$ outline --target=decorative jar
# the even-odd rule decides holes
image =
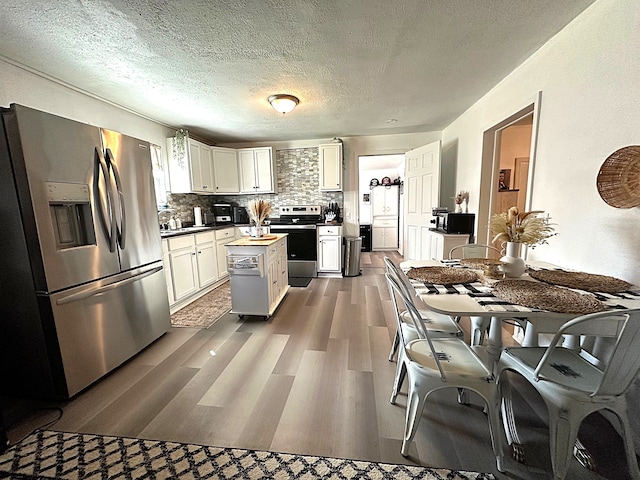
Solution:
[[[256,238],[258,238],[264,236],[264,228],[260,225],[254,225],[250,226],[250,236]]]
[[[526,270],[526,265],[524,261],[520,256],[520,251],[521,243],[517,242],[506,242],[505,255],[499,259],[503,263],[500,267],[501,271],[505,273],[505,277],[513,278],[517,278],[523,275]]]

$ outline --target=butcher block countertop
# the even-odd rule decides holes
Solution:
[[[262,237],[254,237],[246,236],[228,243],[225,245],[230,246],[268,246],[287,236],[287,234],[269,234]]]

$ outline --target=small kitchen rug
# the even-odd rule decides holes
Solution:
[[[220,318],[231,310],[231,305],[230,282],[227,281],[210,292],[171,315],[171,325],[178,327],[192,327],[205,329],[211,326]]]
[[[143,479],[232,479],[239,478],[251,480],[266,479],[309,479],[332,478],[345,480],[366,479],[482,480],[495,480],[494,475],[460,471],[322,457],[230,448],[223,448],[139,439],[71,433],[42,430],[32,434],[0,456],[0,478],[25,479],[120,479],[124,480]]]

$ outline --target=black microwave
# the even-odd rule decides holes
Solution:
[[[234,224],[239,225],[250,224],[248,213],[246,208],[241,206],[232,206],[232,220]]]
[[[434,230],[449,234],[464,234],[473,235],[474,233],[475,219],[475,214],[446,212],[438,212],[430,222],[435,225]]]

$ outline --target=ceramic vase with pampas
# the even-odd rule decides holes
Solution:
[[[261,237],[264,235],[262,226],[265,219],[270,215],[272,208],[271,203],[263,200],[253,200],[249,202],[247,209],[252,225],[250,228],[250,237]]]
[[[539,244],[546,243],[548,238],[555,235],[553,227],[548,223],[548,219],[541,218],[536,215],[543,211],[519,212],[517,207],[513,206],[507,212],[494,215],[491,219],[491,233],[494,237],[492,243],[500,243],[503,248],[504,256],[499,260],[504,264],[500,267],[506,277],[517,278],[524,274],[526,270],[525,262],[520,256],[520,249],[523,244],[533,247]]]

